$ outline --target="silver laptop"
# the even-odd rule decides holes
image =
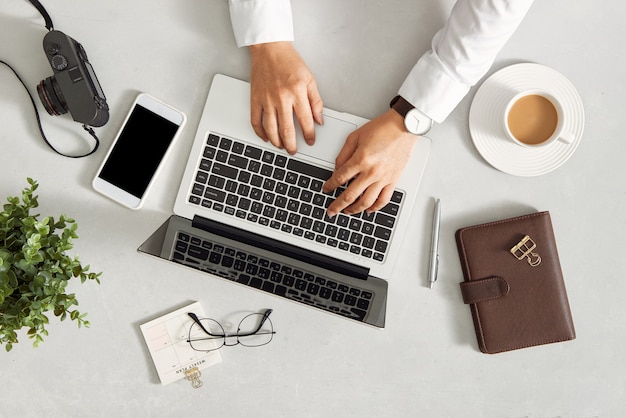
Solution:
[[[324,126],[316,126],[316,144],[310,147],[298,133],[298,154],[292,156],[259,139],[250,126],[250,86],[245,82],[218,73],[213,79],[175,203],[174,214],[140,247],[138,251],[170,260],[249,287],[380,328],[384,328],[389,278],[408,223],[430,150],[430,139],[418,139],[411,158],[389,204],[374,214],[340,215],[328,219],[326,208],[343,188],[332,194],[321,193],[322,184],[332,173],[334,162],[348,135],[368,120],[350,114],[324,109]]]

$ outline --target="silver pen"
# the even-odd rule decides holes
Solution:
[[[441,206],[440,199],[436,199],[433,217],[433,223],[431,239],[430,257],[428,279],[429,277],[429,287],[432,289],[437,279],[439,260],[438,248],[439,240],[439,234],[441,215]]]

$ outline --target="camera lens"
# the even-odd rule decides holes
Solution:
[[[41,101],[46,111],[51,115],[59,115],[67,113],[68,109],[67,105],[56,80],[53,76],[41,81],[37,86],[37,91]]]

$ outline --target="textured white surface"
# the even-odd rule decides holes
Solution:
[[[189,123],[140,212],[132,212],[96,194],[89,185],[105,151],[84,160],[72,160],[55,155],[40,140],[28,98],[9,70],[0,67],[0,197],[19,194],[28,175],[40,181],[41,214],[67,213],[78,220],[80,237],[73,251],[102,274],[102,284],[70,285],[93,327],[79,330],[73,323],[51,320],[49,338],[36,350],[25,336],[11,353],[0,353],[0,417],[276,416],[570,417],[623,416],[626,391],[623,375],[626,337],[624,230],[626,207],[623,125],[624,91],[624,2],[539,1],[497,59],[490,73],[517,62],[535,62],[558,70],[575,85],[585,108],[585,133],[575,153],[560,168],[539,177],[515,177],[492,168],[475,149],[469,133],[468,114],[475,87],[444,124],[432,129],[433,148],[401,256],[390,285],[387,328],[379,331],[139,255],[135,249],[169,215],[212,75],[219,72],[248,80],[249,62],[246,50],[237,50],[231,31],[226,1],[118,0],[95,2],[60,0],[46,2],[56,27],[83,43],[112,107],[111,121],[98,132],[107,148],[138,90],[149,93],[187,113]],[[577,340],[490,356],[478,353],[469,308],[462,304],[458,283],[463,280],[453,235],[457,228],[536,210],[551,211],[577,335]],[[315,74],[326,107],[371,118],[384,111],[407,73],[443,23],[452,4],[451,0],[341,1],[293,1],[297,47]],[[223,322],[235,322],[242,312],[272,308],[276,337],[269,346],[257,349],[229,348],[222,350],[223,362],[203,373],[204,387],[194,391],[186,381],[161,387],[138,325],[197,299],[207,314]],[[52,75],[40,45],[45,31],[36,10],[25,1],[5,1],[0,12],[0,57],[14,64],[34,94],[37,81]],[[426,278],[432,211],[435,196],[442,200],[441,259],[438,283],[430,291]],[[42,114],[45,130],[59,147],[71,152],[84,131],[67,116],[54,118]]]

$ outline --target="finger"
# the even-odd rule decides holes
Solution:
[[[311,109],[308,102],[300,103],[295,106],[295,110],[296,116],[300,125],[302,129],[303,135],[305,140],[308,145],[313,145],[315,141],[315,134],[314,117]]]
[[[278,148],[282,148],[282,144],[280,136],[278,132],[278,122],[275,111],[273,112],[268,112],[266,108],[263,115],[263,125],[265,133],[268,139],[274,146]]]
[[[347,139],[336,159],[335,169],[332,175],[324,184],[322,189],[324,193],[330,193],[338,187],[348,182],[352,177],[358,173],[358,170],[350,171],[350,167],[348,163],[356,148],[357,143],[355,137],[351,134]]]
[[[349,134],[342,148],[338,154],[335,160],[335,167],[337,168],[341,167],[346,164],[356,151],[358,144],[358,135],[357,131],[354,131],[350,134]]]
[[[386,186],[381,190],[379,195],[375,202],[370,207],[365,209],[369,213],[377,211],[385,207],[390,201],[393,194],[395,188],[395,184],[391,184]]]
[[[349,215],[361,212],[376,204],[379,197],[384,188],[384,183],[375,181],[361,173],[355,178],[341,195],[335,200],[340,200],[340,205],[347,204],[343,210],[344,213]],[[347,192],[346,196],[342,196]]]
[[[259,105],[251,104],[251,124],[254,131],[258,137],[267,142],[268,140],[263,124],[263,108]]]
[[[354,166],[353,167],[349,160],[348,162],[340,167],[336,168],[330,178],[323,184],[322,191],[325,193],[329,193],[341,186],[347,183],[355,176],[359,173],[358,167]]]
[[[366,188],[360,197],[353,203],[347,207],[343,211],[344,213],[350,215],[359,213],[371,207],[378,199],[381,191],[381,187],[376,183]]]
[[[296,135],[293,112],[293,108],[291,106],[287,107],[284,107],[280,110],[278,115],[279,119],[278,121],[280,140],[283,148],[285,148],[289,154],[295,154],[297,149],[296,140]]]
[[[314,81],[308,85],[308,93],[310,109],[312,110],[312,114],[314,119],[318,124],[322,125],[324,124],[323,113],[323,102],[318,90],[317,85]]]
[[[357,201],[362,198],[368,184],[362,181],[358,181],[358,177],[334,200],[328,208],[327,213],[329,217],[335,216],[337,214],[352,205],[356,205],[356,207],[360,207]],[[368,203],[371,205],[375,199]],[[357,212],[344,212],[348,214]],[[364,206],[362,210],[370,206]]]

